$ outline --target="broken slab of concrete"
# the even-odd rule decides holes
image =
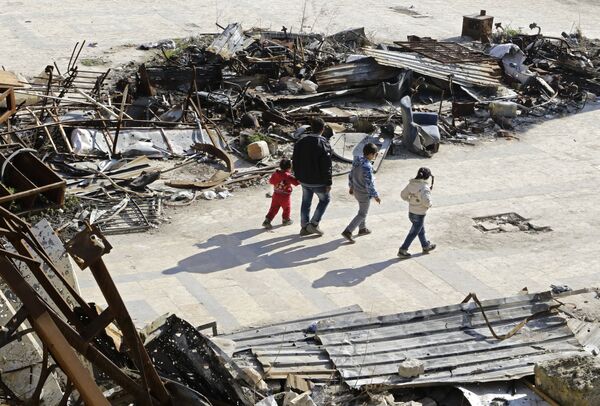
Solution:
[[[407,359],[400,364],[398,369],[398,373],[401,377],[408,378],[416,377],[424,373],[424,362],[417,359]]]
[[[316,406],[315,402],[313,401],[308,392],[306,392],[302,394],[294,398],[294,399],[289,402],[290,406]]]
[[[537,387],[556,401],[562,405],[581,406],[592,406],[600,404],[600,359],[592,356],[574,356],[555,359],[536,364],[535,369],[535,382]]]

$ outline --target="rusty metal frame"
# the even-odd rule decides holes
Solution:
[[[0,123],[6,122],[16,111],[16,101],[13,87],[8,88],[0,88],[0,102],[6,100],[7,107],[7,111],[0,115]]]
[[[11,202],[18,201],[23,212],[50,206],[62,206],[64,202],[66,185],[66,181],[62,179],[51,169],[29,151],[23,150],[21,145],[15,144],[0,145],[0,164],[5,172],[0,172],[0,205],[6,205]],[[39,195],[44,195],[45,203],[40,204]]]
[[[171,397],[154,367],[121,297],[102,259],[102,255],[110,251],[111,247],[97,228],[88,226],[67,245],[67,249],[81,268],[89,268],[105,297],[108,307],[100,314],[82,299],[60,274],[30,229],[28,224],[0,206],[0,237],[6,241],[0,251],[0,276],[23,304],[8,324],[6,334],[0,337],[0,347],[14,340],[17,334],[24,335],[24,331],[16,332],[18,327],[27,319],[55,361],[67,376],[70,384],[79,392],[84,402],[90,405],[109,405],[87,369],[83,366],[76,353],[80,354],[105,373],[135,398],[137,404],[152,405],[172,405]],[[128,355],[138,369],[133,372],[127,373],[116,365],[96,345],[95,339],[112,322],[116,323],[123,334],[123,342],[128,351]],[[87,321],[82,321],[52,283],[42,268],[42,264],[46,264],[52,273],[73,298]],[[19,265],[27,266],[36,280],[27,280],[19,271]],[[33,283],[38,283],[54,305],[47,303],[33,287]]]

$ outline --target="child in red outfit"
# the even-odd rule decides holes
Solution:
[[[277,214],[280,208],[284,209],[282,215],[283,220],[282,225],[290,225],[294,222],[290,219],[291,205],[291,200],[292,186],[297,186],[299,183],[290,172],[292,165],[291,160],[285,158],[280,161],[280,169],[276,170],[271,176],[269,180],[270,184],[275,185],[270,208],[262,225],[268,229],[272,228],[271,222]]]

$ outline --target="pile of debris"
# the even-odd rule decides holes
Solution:
[[[216,321],[195,327],[175,315],[165,315],[138,331],[101,257],[113,249],[98,226],[89,226],[63,245],[46,220],[33,227],[0,207],[0,317],[3,328],[0,337],[0,399],[9,404],[19,404],[102,405],[156,404],[277,406],[286,405],[429,405],[482,404],[490,396],[507,401],[515,399],[552,402],[537,386],[565,399],[561,384],[570,372],[555,373],[546,365],[566,356],[562,369],[571,364],[569,357],[586,360],[592,370],[597,367],[600,342],[598,290],[591,289],[572,291],[568,288],[530,295],[526,289],[517,296],[481,301],[472,292],[461,304],[381,316],[364,313],[357,305],[299,319],[218,336]],[[106,307],[98,307],[81,297],[70,258],[81,269],[91,272],[106,302]],[[596,396],[600,388],[590,383],[577,387],[574,397]],[[531,382],[535,367],[536,383]],[[212,329],[212,336],[201,332]]]
[[[505,232],[520,232],[536,233],[552,231],[551,227],[539,225],[529,220],[514,212],[506,213],[489,216],[479,217],[474,218],[476,228],[484,232],[498,233]]]
[[[482,41],[451,42],[409,35],[408,40],[373,45],[362,28],[344,31],[330,36],[255,29],[244,31],[239,23],[230,24],[219,34],[145,44],[139,49],[157,49],[161,53],[147,61],[104,71],[82,70],[77,63],[86,41],[76,44],[66,69],[50,64],[37,76],[29,79],[8,71],[0,71],[0,163],[0,204],[19,214],[65,206],[60,210],[43,213],[61,233],[72,236],[88,223],[98,225],[106,234],[148,230],[160,224],[164,206],[189,204],[197,198],[227,198],[233,189],[262,182],[281,156],[292,154],[293,142],[310,130],[308,123],[315,117],[324,119],[337,162],[333,167],[337,174],[345,173],[364,142],[375,142],[383,150],[375,167],[379,168],[386,154],[404,149],[430,158],[444,141],[471,144],[479,138],[498,136],[512,138],[520,125],[578,110],[600,93],[600,42],[586,39],[579,33],[547,38],[534,22],[535,35],[509,32],[496,23],[496,33],[491,33],[493,16],[465,17],[464,33]]]

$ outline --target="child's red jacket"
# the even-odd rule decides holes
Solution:
[[[292,186],[296,186],[300,184],[292,174],[288,171],[283,171],[278,168],[271,176],[269,180],[270,184],[274,185],[274,193],[281,194],[290,195],[292,192]]]

